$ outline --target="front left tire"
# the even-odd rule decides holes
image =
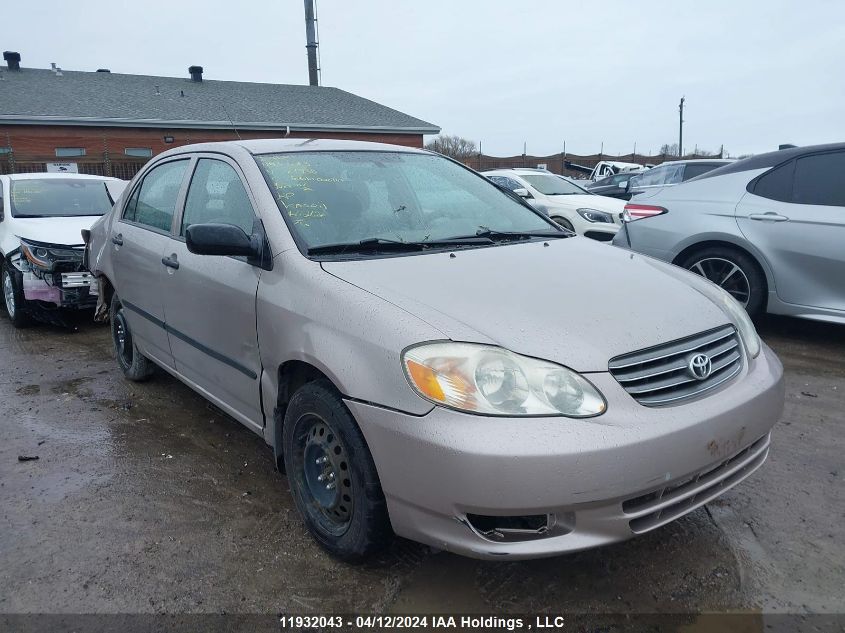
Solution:
[[[327,380],[317,380],[303,386],[294,393],[285,412],[283,436],[285,469],[294,501],[309,531],[318,544],[335,557],[348,562],[360,562],[387,546],[393,537],[385,500],[373,459],[360,430],[334,386]]]
[[[11,265],[8,261],[4,261],[2,267],[2,273],[0,273],[0,286],[2,286],[4,299],[4,305],[11,321],[14,327],[21,328],[31,325],[33,321],[28,311],[23,291],[23,278],[22,273]]]

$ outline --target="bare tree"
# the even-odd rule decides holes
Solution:
[[[434,151],[458,160],[463,161],[477,153],[477,149],[476,144],[472,141],[456,135],[440,135],[425,145],[426,149]]]
[[[672,144],[663,144],[660,149],[660,154],[675,156],[677,156],[679,152],[679,148],[677,143]]]

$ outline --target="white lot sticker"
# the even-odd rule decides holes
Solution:
[[[74,162],[46,162],[46,168],[48,173],[78,173],[78,165]]]

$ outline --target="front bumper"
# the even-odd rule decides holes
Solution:
[[[604,242],[608,242],[612,241],[620,229],[620,226],[616,224],[604,223],[586,223],[583,228],[583,235],[588,238]]]
[[[24,298],[28,301],[39,301],[52,304],[58,307],[75,308],[85,308],[94,307],[97,301],[98,287],[97,279],[88,271],[56,273],[43,273],[40,277],[29,271],[23,273],[23,286]]]
[[[607,413],[587,421],[562,418],[495,418],[469,415],[437,407],[421,418],[359,402],[346,400],[372,451],[395,533],[439,548],[478,558],[534,558],[589,548],[622,540],[662,525],[702,505],[751,474],[767,457],[770,431],[781,415],[783,406],[782,368],[776,356],[764,345],[763,352],[722,389],[706,397],[678,406],[658,408],[640,407],[607,372],[588,375],[609,401]],[[549,516],[547,528],[537,533],[498,534],[481,530],[467,516]]]

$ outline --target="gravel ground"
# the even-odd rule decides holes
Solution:
[[[112,356],[107,328],[80,319],[78,333],[44,325],[16,331],[0,317],[0,598],[0,613],[148,613],[411,612],[586,613],[599,623],[604,614],[709,612],[833,614],[845,613],[845,516],[843,419],[845,410],[845,327],[770,317],[760,324],[761,334],[783,360],[787,378],[787,410],[775,430],[769,460],[760,471],[713,503],[668,526],[622,544],[547,560],[520,562],[479,562],[400,540],[376,560],[360,567],[334,562],[311,541],[298,518],[283,475],[274,471],[271,452],[262,440],[163,372],[144,385],[125,382]],[[18,455],[39,456],[37,461],[18,462]]]

